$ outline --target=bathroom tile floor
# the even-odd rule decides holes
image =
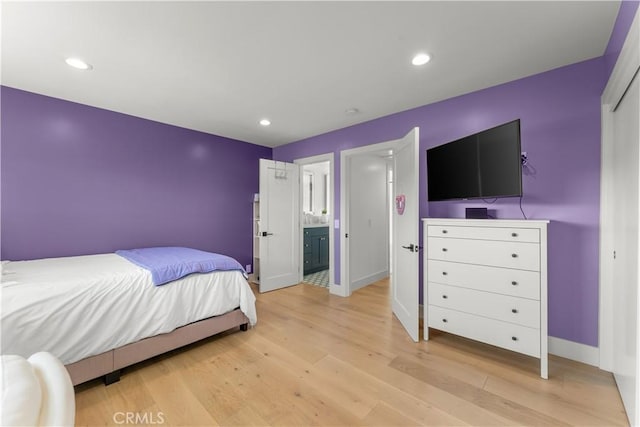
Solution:
[[[320,271],[303,276],[303,283],[306,283],[327,288],[329,287],[329,269]]]

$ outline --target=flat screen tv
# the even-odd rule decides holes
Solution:
[[[462,199],[492,198],[518,196],[522,196],[522,175],[520,129],[519,119],[427,150],[428,201],[436,201]]]

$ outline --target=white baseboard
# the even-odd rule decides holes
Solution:
[[[359,279],[352,282],[350,289],[352,293],[357,290],[365,286],[385,278],[389,276],[389,271],[387,269],[382,271],[369,275]]]
[[[554,337],[549,336],[548,341],[548,349],[549,353],[558,356],[594,366],[599,368],[599,348]]]
[[[329,287],[329,290],[330,294],[339,296],[343,297],[347,297],[349,296],[346,291],[346,287],[338,284],[338,285],[331,283]]]

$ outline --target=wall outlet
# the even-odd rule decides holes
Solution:
[[[252,266],[251,264],[247,264],[245,267],[245,271],[248,273],[251,273],[252,271]]]

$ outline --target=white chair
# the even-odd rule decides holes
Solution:
[[[2,393],[2,398],[0,408],[0,425],[5,426],[73,426],[75,418],[75,397],[72,382],[64,365],[52,354],[45,352],[39,352],[26,359],[15,355],[2,355],[0,366],[0,389]]]

